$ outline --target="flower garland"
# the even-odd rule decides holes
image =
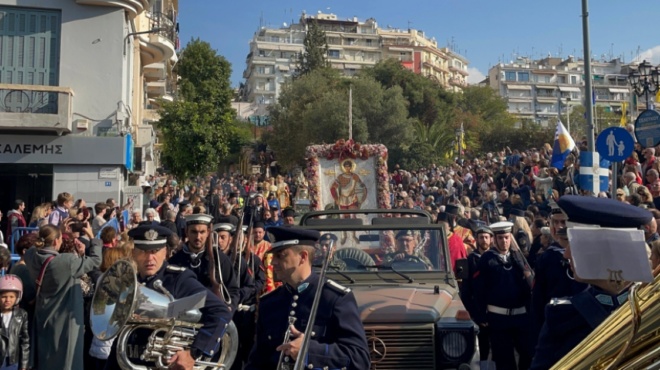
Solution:
[[[306,156],[307,164],[305,172],[309,183],[308,193],[310,201],[310,210],[322,210],[323,207],[320,201],[321,194],[319,173],[321,169],[319,158],[324,158],[328,160],[332,160],[336,159],[340,162],[345,159],[355,159],[366,160],[372,157],[376,157],[377,202],[380,209],[391,209],[390,200],[389,181],[387,164],[388,152],[386,147],[381,144],[367,144],[363,145],[356,143],[351,139],[347,140],[340,139],[334,144],[314,145],[306,147]]]

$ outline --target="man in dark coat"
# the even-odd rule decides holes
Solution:
[[[581,255],[583,264],[595,263],[602,266],[592,270],[608,271],[608,267],[616,265],[619,272],[618,276],[639,276],[640,266],[645,266],[645,261],[628,266],[619,263],[620,255],[609,253],[599,254],[599,259],[593,259],[593,245],[587,250],[580,244],[571,245],[571,241],[565,241],[564,258],[570,261],[571,270],[575,279],[589,284],[587,289],[570,297],[553,298],[545,309],[545,322],[542,326],[533,360],[530,369],[535,370],[548,369],[579,344],[615,310],[626,303],[631,282],[622,280],[611,274],[608,279],[585,279],[581,277],[574,259]],[[650,221],[652,214],[647,210],[608,198],[597,198],[585,196],[565,195],[556,202],[570,222],[595,225],[607,228],[637,229]],[[646,245],[642,239],[637,243],[624,243],[628,247],[639,247],[638,253],[645,257]],[[602,233],[599,229],[582,229],[581,232]],[[652,279],[650,266],[646,264],[648,276]],[[631,235],[624,235],[621,239],[632,239]],[[629,249],[621,252],[633,255]],[[625,230],[629,234],[635,231]]]
[[[531,290],[525,279],[523,267],[514,260],[514,256],[510,250],[512,237],[511,230],[513,224],[509,222],[498,222],[490,226],[495,235],[495,247],[485,252],[479,260],[475,280],[475,294],[476,300],[474,321],[481,327],[488,327],[490,331],[492,358],[498,368],[504,369],[519,370],[527,369],[530,363],[532,350],[529,340],[530,336],[529,319],[527,309],[531,295]],[[514,349],[518,354],[518,362],[514,354]]]
[[[472,317],[476,317],[476,311],[475,280],[474,276],[478,274],[478,265],[482,255],[488,251],[491,247],[494,234],[490,228],[484,226],[475,231],[476,239],[476,247],[474,251],[469,254],[467,258],[468,264],[468,274],[467,278],[463,280],[460,292],[461,300]],[[480,361],[486,361],[489,359],[490,347],[490,342],[489,327],[487,326],[480,326],[478,336],[480,356]]]
[[[167,254],[166,241],[168,236],[172,235],[171,231],[160,226],[153,226],[143,225],[129,231],[129,235],[134,242],[133,258],[137,267],[137,277],[138,283],[163,294],[171,294],[174,299],[178,299],[204,293],[206,297],[204,306],[200,309],[202,326],[197,332],[191,348],[176,352],[170,360],[170,366],[191,370],[196,359],[212,357],[218,352],[221,338],[227,326],[231,320],[232,313],[229,306],[223,302],[200,283],[193,272],[185,268],[167,264],[166,260]],[[105,369],[119,369],[117,358],[116,340]],[[148,338],[148,333],[141,332],[131,336],[129,340],[136,339],[135,343],[128,344],[138,346],[146,344],[143,340]],[[141,359],[129,357],[131,361],[137,364],[141,363]],[[143,351],[137,351],[139,355]]]
[[[276,241],[268,253],[273,253],[273,266],[276,277],[284,283],[281,287],[262,297],[259,304],[256,341],[245,370],[275,369],[282,353],[284,363],[294,364],[297,358],[304,362],[304,368],[319,369],[327,368],[336,369],[359,370],[370,369],[370,360],[364,328],[361,322],[355,298],[350,290],[330,280],[322,282],[312,270],[315,248],[320,236],[318,231],[291,227],[274,227],[268,230],[274,235]],[[322,289],[318,310],[312,332],[304,333],[317,289]],[[311,335],[308,353],[298,354],[305,335]],[[291,334],[289,343],[283,343],[285,333],[289,329]]]
[[[181,250],[171,257],[168,262],[172,265],[184,267],[195,273],[200,283],[211,290],[212,286],[209,267],[210,261],[207,251],[207,240],[211,234],[210,225],[212,218],[210,215],[200,214],[194,214],[186,216],[186,235],[188,240]],[[222,251],[221,248],[217,248],[218,256],[214,256],[216,261],[216,282],[223,285],[220,289],[224,299],[229,303],[233,313],[239,302],[239,292],[238,279],[229,259]],[[218,266],[217,261],[220,262]]]

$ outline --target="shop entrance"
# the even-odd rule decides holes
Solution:
[[[34,207],[42,203],[53,201],[53,196],[52,192],[53,186],[53,166],[48,164],[0,164],[0,209],[5,216],[8,211],[14,207],[14,201],[19,198],[25,202],[26,206],[24,215],[28,224]],[[6,217],[2,217],[1,230],[6,230]]]

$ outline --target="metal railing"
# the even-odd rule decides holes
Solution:
[[[176,42],[177,36],[176,24],[175,23],[172,15],[167,15],[161,12],[151,12],[151,29],[159,29],[158,34],[172,41],[172,42]]]

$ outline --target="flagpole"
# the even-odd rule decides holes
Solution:
[[[588,14],[588,0],[582,0],[582,17],[583,39],[585,74],[585,88],[586,128],[587,143],[589,152],[595,152],[594,141],[594,136],[595,132],[594,128],[593,111],[593,92],[592,79],[591,60],[590,47]]]

